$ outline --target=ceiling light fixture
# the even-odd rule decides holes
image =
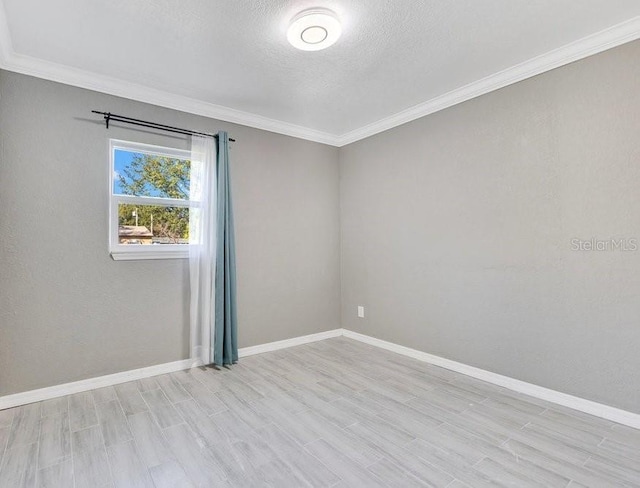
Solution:
[[[316,51],[324,49],[334,44],[340,36],[342,31],[341,24],[337,16],[333,11],[323,8],[312,8],[301,12],[292,19],[287,32],[287,39],[293,46],[301,50],[310,51]]]

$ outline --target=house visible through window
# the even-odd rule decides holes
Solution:
[[[140,259],[188,257],[189,227],[190,152],[182,150],[116,140],[111,140],[110,229],[110,251],[114,259]]]

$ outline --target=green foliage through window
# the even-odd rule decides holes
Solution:
[[[114,192],[118,194],[144,197],[167,198],[189,200],[190,161],[157,155],[136,153],[122,151],[117,159],[114,182]],[[175,244],[188,242],[189,232],[189,207],[119,203],[118,208],[118,226],[134,226],[145,227],[151,231],[152,237],[146,236],[143,240],[147,243],[170,243]],[[120,242],[131,243],[141,240],[133,236],[125,241],[121,235]]]

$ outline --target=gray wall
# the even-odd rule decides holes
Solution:
[[[340,326],[571,394],[640,412],[640,262],[640,252],[572,252],[571,238],[640,238],[640,118],[639,63],[640,43],[635,42],[492,93],[337,150],[330,147],[0,71],[0,395],[186,358],[188,347],[187,260],[113,262],[108,255],[108,137],[187,148],[186,139],[115,127],[108,131],[88,113],[95,108],[208,131],[227,129],[238,141],[232,147],[233,187],[236,211],[241,347],[327,330]],[[356,318],[356,305],[366,306],[366,319]]]
[[[342,323],[343,327],[536,384],[640,413],[640,252],[572,252],[571,238],[640,238],[640,43],[635,42],[522,82],[340,149],[342,261]],[[366,319],[357,319],[356,305],[366,306]]]
[[[235,139],[231,154],[237,242],[239,321],[239,346],[244,347],[339,327],[339,199],[337,149],[271,133],[186,114],[0,70],[0,395],[8,394],[186,358],[188,354],[188,260],[114,261],[108,256],[108,138],[116,138],[188,149],[186,138],[150,134],[130,128],[113,128],[108,131],[89,110],[98,109],[206,131],[228,130]]]

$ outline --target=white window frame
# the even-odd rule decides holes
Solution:
[[[175,259],[189,258],[189,244],[135,245],[119,244],[118,225],[118,204],[156,205],[190,207],[192,203],[188,200],[114,194],[115,153],[117,149],[144,154],[155,155],[184,160],[191,160],[190,151],[147,144],[114,139],[110,139],[109,144],[110,155],[109,160],[109,196],[110,200],[109,209],[109,250],[111,257],[115,260]]]

